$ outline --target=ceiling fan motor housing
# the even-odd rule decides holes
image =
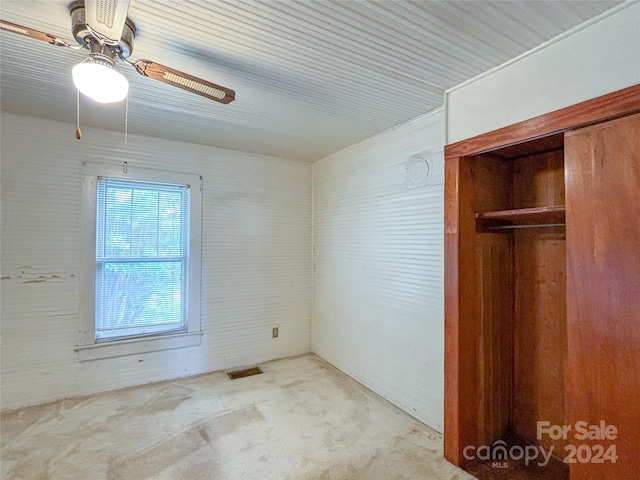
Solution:
[[[82,45],[87,45],[87,38],[91,39],[90,44],[98,43],[96,39],[86,24],[85,7],[83,0],[76,0],[69,7],[72,24],[72,32],[77,42]],[[119,45],[121,51],[121,55],[125,58],[129,57],[133,50],[133,44],[136,32],[135,26],[131,20],[127,18],[123,30]],[[93,52],[93,47],[90,47]]]
[[[111,47],[107,45],[103,45],[94,40],[90,40],[90,48],[91,52],[89,56],[89,62],[93,63],[102,64],[112,69],[115,65],[115,56],[116,54]]]

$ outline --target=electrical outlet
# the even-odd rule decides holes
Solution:
[[[279,327],[273,327],[272,332],[272,338],[278,338],[279,334]]]

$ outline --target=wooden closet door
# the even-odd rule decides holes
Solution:
[[[576,463],[571,465],[571,480],[596,479],[637,479],[640,471],[640,115],[634,115],[567,133],[565,139],[567,273],[567,330],[568,352],[566,376],[567,419],[572,428],[569,439],[574,446],[589,445],[616,446],[618,458],[616,462],[592,463]],[[599,425],[602,420],[618,429],[616,440],[575,440],[575,424],[584,420],[590,425]],[[595,456],[597,448],[593,448],[590,453]],[[588,453],[583,450],[583,461]]]

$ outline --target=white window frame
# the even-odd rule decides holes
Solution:
[[[80,302],[79,344],[74,349],[79,354],[79,361],[92,360],[200,345],[202,336],[200,311],[201,249],[202,177],[194,174],[178,173],[120,165],[95,164],[83,163],[81,222]],[[188,185],[190,193],[189,232],[189,257],[187,263],[187,278],[186,299],[187,327],[186,331],[174,332],[121,339],[96,341],[95,328],[95,306],[97,189],[98,180],[102,177],[162,183]]]

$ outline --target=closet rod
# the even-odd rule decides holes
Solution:
[[[489,230],[499,230],[512,229],[533,228],[556,227],[566,226],[566,223],[556,223],[554,224],[543,224],[521,225],[509,225],[503,226],[485,227]]]

